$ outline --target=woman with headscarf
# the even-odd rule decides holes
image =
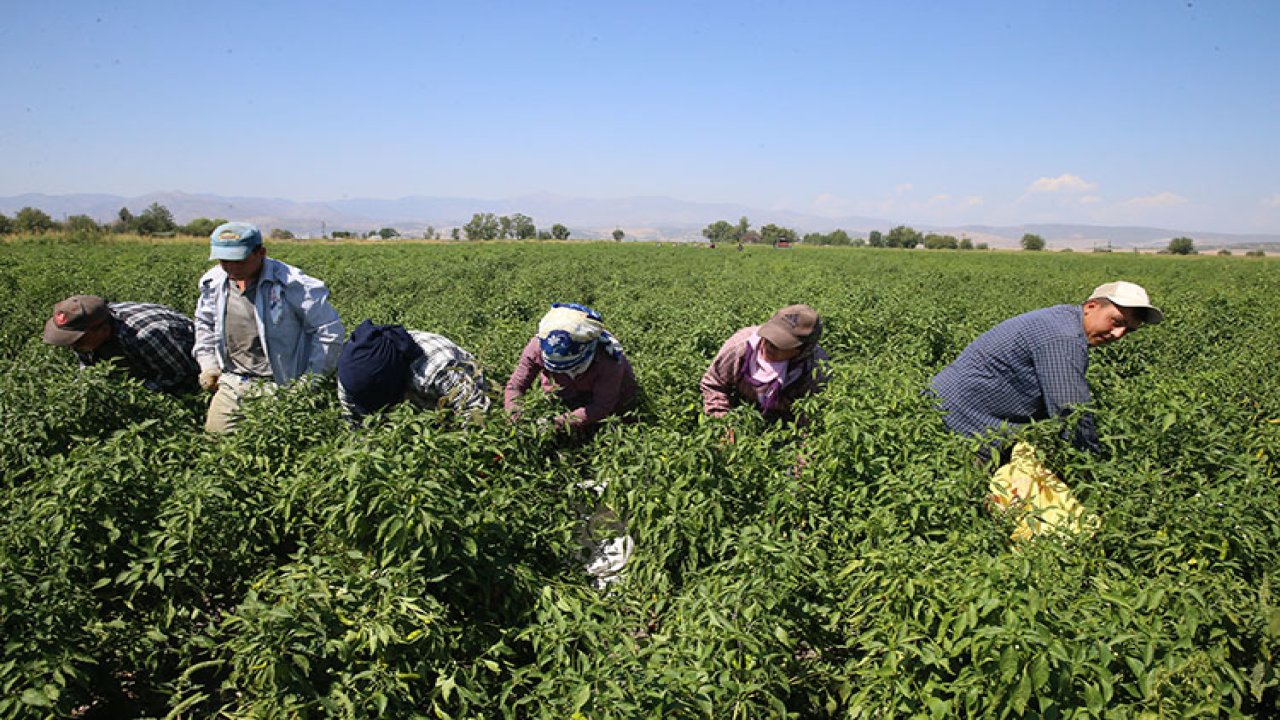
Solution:
[[[505,387],[504,407],[509,414],[518,415],[522,396],[540,379],[543,391],[556,394],[569,411],[554,418],[555,427],[581,430],[590,427],[607,417],[624,412],[635,405],[638,388],[634,372],[619,343],[604,327],[600,314],[584,305],[555,303],[540,321],[537,334],[526,345]]]
[[[742,403],[755,405],[767,420],[793,420],[792,404],[797,398],[821,391],[825,376],[820,364],[829,361],[829,357],[817,343],[822,333],[822,322],[816,311],[808,305],[790,305],[778,311],[764,324],[740,329],[725,342],[700,381],[705,414],[715,417],[723,416],[735,405]]]

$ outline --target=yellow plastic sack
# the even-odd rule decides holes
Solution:
[[[1015,541],[1027,540],[1037,535],[1056,531],[1074,533],[1096,531],[1099,520],[1081,505],[1065,482],[1039,461],[1034,447],[1023,441],[1014,445],[1010,462],[1000,467],[991,478],[989,484],[989,501],[994,512],[1011,511],[1016,513],[1018,523],[1010,538]]]

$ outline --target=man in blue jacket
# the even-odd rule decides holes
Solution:
[[[325,374],[335,369],[345,333],[324,283],[283,262],[268,258],[258,228],[248,223],[230,222],[217,227],[211,235],[211,259],[220,261],[199,280],[200,294],[196,310],[194,355],[200,367],[200,387],[215,392],[209,406],[205,427],[208,432],[227,432],[233,430],[242,400],[248,395],[273,389],[308,373]]]

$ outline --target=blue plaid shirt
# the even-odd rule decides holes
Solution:
[[[971,436],[983,434],[1004,424],[1013,426],[1067,414],[1073,406],[1088,403],[1091,397],[1086,378],[1089,346],[1084,332],[1082,307],[1074,305],[1059,305],[1030,312],[1008,319],[981,335],[962,351],[958,358],[933,378],[932,387],[940,399],[940,408],[946,412],[945,423],[952,431]],[[1075,446],[1095,452],[1100,449],[1091,417],[1086,416],[1078,423]]]

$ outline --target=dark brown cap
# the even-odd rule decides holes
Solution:
[[[101,297],[89,295],[76,295],[68,298],[54,305],[52,317],[45,324],[43,338],[47,344],[66,347],[76,344],[86,331],[109,321],[109,315],[106,301]]]
[[[822,323],[816,311],[808,305],[798,304],[785,307],[775,313],[771,319],[759,328],[758,335],[780,349],[789,349],[816,342],[820,337],[822,330]]]

